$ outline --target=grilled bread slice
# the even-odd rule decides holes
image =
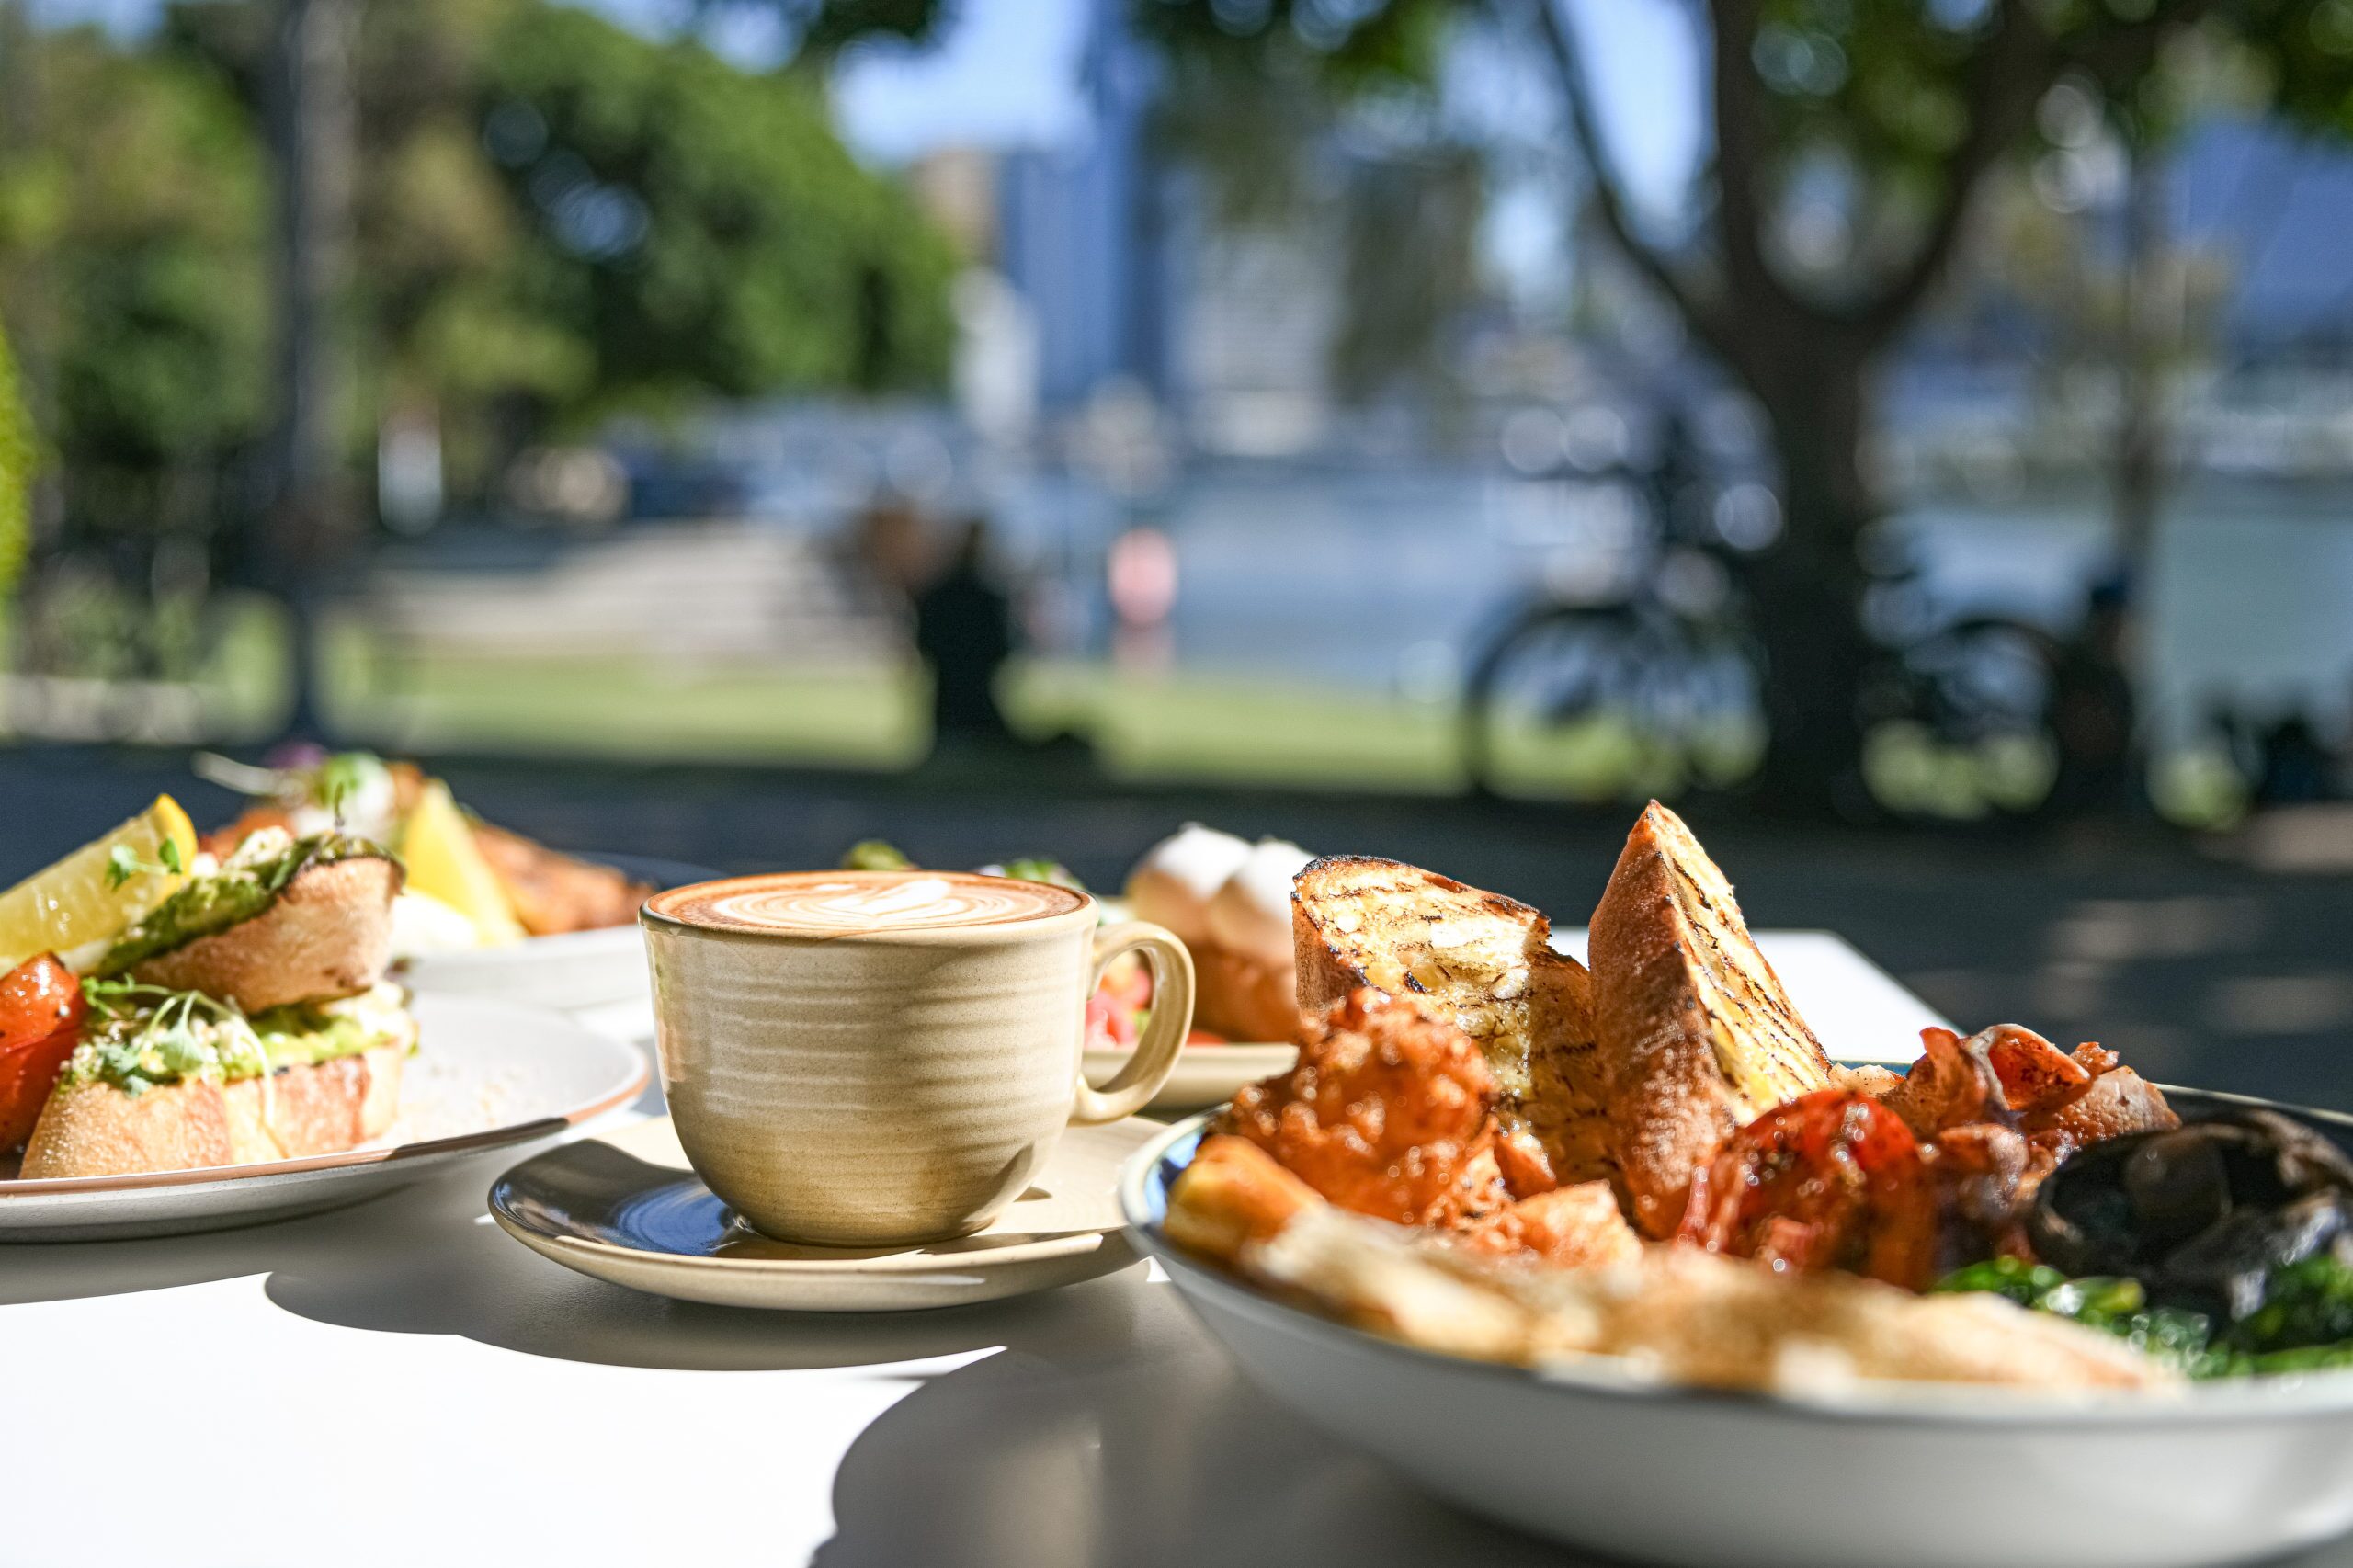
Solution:
[[[1314,861],[1296,876],[1292,897],[1298,999],[1302,1011],[1317,1012],[1360,986],[1427,998],[1442,1017],[1476,1042],[1505,1096],[1536,1131],[1564,1183],[1589,1178],[1607,1168],[1606,1085],[1594,1041],[1588,974],[1574,960],[1552,951],[1547,917],[1528,905],[1397,861],[1362,857],[1331,857]]]
[[[63,1086],[47,1105],[26,1149],[20,1174],[26,1180],[113,1176],[240,1165],[341,1152],[387,1132],[394,1118],[408,1044],[400,1043],[225,1085],[192,1079],[149,1089],[135,1096],[102,1082]]]
[[[1609,1113],[1619,1160],[1639,1228],[1654,1238],[1671,1234],[1681,1217],[1691,1176],[1730,1133],[1775,1104],[1835,1083],[1835,1070],[1751,937],[1727,881],[1677,814],[1653,801],[1634,826],[1592,919],[1588,951],[1592,965],[1595,1030],[1610,1069]]]
[[[388,858],[365,856],[307,866],[294,874],[264,910],[222,930],[195,938],[141,961],[131,972],[136,980],[177,991],[196,991],[233,1004],[250,1014],[293,1003],[358,994],[381,981],[389,963],[392,902],[404,877],[399,863]]]

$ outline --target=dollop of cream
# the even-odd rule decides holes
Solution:
[[[1163,926],[1190,946],[1209,941],[1208,913],[1211,901],[1252,855],[1252,846],[1238,836],[1196,824],[1188,824],[1145,853],[1130,875],[1125,891],[1136,918]]]
[[[1293,877],[1315,858],[1294,843],[1268,838],[1251,848],[1245,859],[1229,876],[1209,902],[1205,921],[1209,940],[1220,947],[1275,967],[1289,964],[1293,949],[1290,894]]]

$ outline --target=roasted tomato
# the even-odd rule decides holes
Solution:
[[[0,980],[0,1151],[14,1150],[29,1136],[59,1074],[77,1040],[86,1007],[77,980],[53,955],[44,954],[22,963]]]
[[[1916,1290],[1929,1284],[1935,1263],[1937,1204],[1921,1148],[1901,1118],[1865,1096],[1834,1088],[1811,1094],[1775,1108],[1735,1133],[1695,1177],[1677,1240],[1713,1251],[1757,1258],[1782,1268],[1846,1270]]]

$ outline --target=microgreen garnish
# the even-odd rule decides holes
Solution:
[[[131,981],[90,978],[82,981],[82,994],[107,1026],[131,1025],[91,1031],[76,1050],[74,1070],[77,1077],[111,1083],[134,1097],[161,1084],[230,1068],[244,1068],[238,1077],[267,1073],[267,1061],[242,1014],[235,1006],[204,994]]]
[[[105,876],[109,890],[119,889],[133,877],[141,874],[178,875],[186,869],[176,840],[166,838],[160,844],[154,862],[142,858],[126,844],[116,844],[109,849]]]

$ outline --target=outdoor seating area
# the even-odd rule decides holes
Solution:
[[[2140,1568],[2353,1564],[2353,10],[2340,0],[0,0],[0,1301],[22,1496],[0,1563],[190,1568],[759,1562],[844,1568],[1404,1567],[1429,1563]]]

